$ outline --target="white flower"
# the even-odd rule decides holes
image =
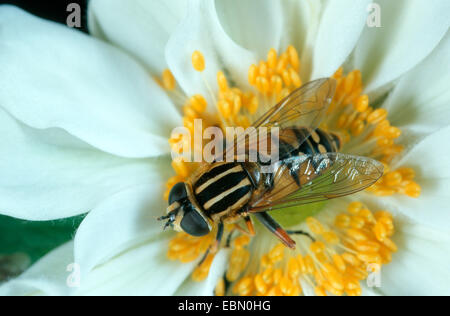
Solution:
[[[389,121],[404,132],[398,142],[407,145],[403,155],[390,167],[409,166],[416,171],[422,194],[417,200],[397,194],[379,199],[363,192],[364,201],[375,209],[388,209],[396,215],[396,234],[393,238],[399,249],[391,264],[383,267],[383,282],[378,294],[448,294],[450,237],[448,230],[450,220],[448,188],[450,180],[449,149],[445,144],[449,136],[450,93],[447,86],[449,81],[450,42],[448,13],[450,9],[448,1],[378,1],[382,9],[382,28],[369,28],[365,26],[369,1],[246,1],[244,5],[238,1],[148,1],[92,0],[89,12],[90,30],[99,40],[34,17],[11,6],[0,6],[0,132],[0,209],[3,214],[30,220],[49,220],[90,212],[81,225],[73,241],[51,252],[21,276],[0,287],[0,295],[119,294],[136,295],[210,294],[229,263],[227,250],[218,252],[206,281],[197,283],[190,280],[196,261],[186,264],[168,260],[166,255],[171,233],[162,233],[160,224],[155,220],[166,208],[163,198],[164,184],[171,175],[168,140],[171,129],[182,124],[181,112],[173,104],[178,96],[161,89],[152,78],[169,68],[184,96],[202,94],[212,104],[209,89],[217,96],[216,74],[225,69],[229,80],[242,89],[251,89],[246,77],[249,66],[264,58],[271,47],[281,52],[291,43],[300,53],[302,81],[331,75],[345,63],[345,69],[361,69],[367,95],[376,99],[390,90],[383,107],[389,110]],[[67,285],[67,266],[75,261],[81,268],[81,288],[72,288]],[[190,56],[196,50],[202,51],[206,61],[206,68],[202,76],[192,68]]]

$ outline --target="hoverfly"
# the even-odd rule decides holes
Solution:
[[[289,235],[268,213],[273,210],[322,201],[352,194],[367,188],[376,182],[383,175],[383,164],[372,159],[338,153],[343,143],[337,135],[319,128],[334,94],[337,82],[329,77],[310,82],[297,89],[271,109],[253,124],[257,132],[259,127],[279,128],[278,141],[279,159],[273,163],[273,173],[261,173],[261,163],[239,162],[221,162],[205,163],[187,182],[175,184],[170,193],[167,214],[158,220],[167,220],[165,227],[172,227],[177,231],[183,231],[192,236],[204,236],[217,227],[216,246],[221,241],[225,224],[244,219],[250,233],[255,234],[251,216],[254,216],[286,246],[295,249],[295,242]],[[245,142],[246,138],[236,139],[234,143]]]

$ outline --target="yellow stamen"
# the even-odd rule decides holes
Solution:
[[[214,238],[213,234],[210,234],[204,237],[198,238],[193,237],[184,233],[178,233],[175,238],[172,239],[169,244],[168,257],[172,260],[178,260],[184,263],[191,262],[197,259],[206,252],[206,251]]]
[[[273,69],[275,69],[277,65],[277,53],[275,49],[273,47],[271,50],[270,48],[267,58],[268,66]]]
[[[228,101],[224,100],[219,100],[218,105],[218,109],[221,115],[226,119],[227,119],[231,116],[232,112],[231,104]]]
[[[172,166],[174,170],[175,170],[177,174],[184,178],[186,178],[190,173],[189,167],[187,163],[180,159],[177,159],[172,162]]]
[[[368,109],[369,103],[369,99],[367,95],[362,95],[360,96],[359,96],[355,103],[355,108],[358,112],[362,113],[366,111]]]
[[[192,55],[192,59],[191,57],[193,67],[196,71],[203,72],[205,69],[205,60],[203,55],[200,51],[196,50]]]
[[[248,78],[249,83],[257,89],[261,94],[269,96],[274,96],[276,101],[287,95],[291,91],[301,86],[302,82],[299,73],[300,64],[297,51],[293,46],[289,46],[286,52],[282,53],[278,58],[276,50],[272,48],[267,55],[267,61],[260,61],[258,65],[253,65],[249,67]]]
[[[194,110],[200,113],[204,112],[206,110],[207,104],[206,100],[205,99],[202,95],[198,94],[193,96],[189,99],[190,106],[191,105],[194,109]]]
[[[220,280],[219,278],[218,284],[217,284],[214,292],[215,296],[224,296],[226,294],[225,291],[225,281],[222,277]]]
[[[192,275],[192,279],[195,281],[199,282],[205,280],[209,273],[210,268],[214,258],[214,254],[209,254],[201,265],[198,266],[194,271]]]
[[[324,232],[324,228],[320,222],[316,219],[311,217],[309,217],[306,222],[311,231],[316,234],[321,234]]]
[[[402,168],[392,171],[387,171],[383,176],[378,182],[368,189],[368,191],[373,193],[378,196],[386,196],[391,195],[397,193],[404,194],[410,197],[415,198],[419,197],[421,192],[421,187],[415,182],[413,180],[415,174],[413,169],[409,168]]]
[[[256,79],[258,75],[258,69],[256,65],[251,65],[248,72],[248,80],[251,85],[255,85],[256,83]]]
[[[387,119],[388,113],[386,109],[374,109],[369,106],[369,99],[367,95],[362,94],[362,86],[361,73],[357,70],[350,72],[346,77],[343,73],[343,69],[341,68],[332,76],[338,81],[336,92],[329,109],[327,119],[321,127],[339,133],[344,144],[343,152],[347,151],[364,156],[368,156],[379,160],[388,165],[396,155],[398,155],[403,149],[402,145],[395,144],[395,140],[401,135],[401,130],[395,126],[391,126]],[[420,187],[417,183],[413,181],[414,175],[413,173],[403,178],[399,172],[389,172],[387,171],[380,181],[375,185],[367,190],[379,196],[385,196],[395,194],[404,194],[411,197],[418,197],[420,194]],[[405,168],[407,172],[411,172],[409,168]],[[358,140],[356,145],[354,139]]]
[[[171,91],[175,89],[176,83],[175,79],[170,70],[169,69],[165,69],[163,72],[162,78],[163,80],[163,85],[165,89]]]
[[[298,53],[294,46],[290,45],[287,50],[288,56],[289,54],[289,59],[290,63],[294,69],[294,70],[298,72],[300,67],[300,62],[299,58]]]
[[[228,90],[228,83],[226,78],[223,72],[221,71],[220,70],[217,74],[217,80],[219,87],[220,91],[223,92]]]
[[[299,88],[302,84],[302,82],[299,75],[295,70],[291,68],[289,71],[290,78],[295,88]]]
[[[311,233],[317,241],[309,243],[309,251],[305,254],[292,252],[279,243],[261,257],[260,266],[261,272],[256,274],[250,273],[237,282],[233,293],[241,295],[297,295],[301,294],[300,280],[302,279],[314,286],[316,295],[360,295],[362,291],[359,282],[367,278],[369,273],[390,261],[391,253],[396,251],[396,245],[386,236],[391,236],[394,232],[392,215],[385,211],[381,211],[374,214],[364,205],[359,202],[354,202],[348,205],[347,212],[337,215],[334,221],[341,223],[345,217],[349,223],[358,222],[359,229],[349,229],[343,228],[339,225],[325,225],[313,218],[308,218],[307,223]],[[384,234],[378,234],[379,227],[383,227]],[[299,243],[308,243],[303,238]],[[335,238],[329,238],[331,233]],[[338,236],[342,236],[342,242]]]
[[[374,111],[368,116],[367,121],[372,124],[376,124],[381,122],[386,119],[387,115],[387,110],[383,109],[378,109]]]
[[[233,281],[237,280],[245,268],[246,268],[250,258],[250,254],[249,251],[243,248],[235,248],[232,252],[229,263],[229,265],[228,269],[226,273],[226,276],[229,281]]]

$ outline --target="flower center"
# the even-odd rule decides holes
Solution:
[[[361,295],[360,281],[366,279],[368,275],[391,261],[391,254],[397,250],[390,238],[394,233],[393,217],[386,211],[373,213],[361,203],[354,202],[347,206],[347,212],[337,215],[329,210],[326,203],[319,203],[270,212],[284,227],[295,226],[310,233],[314,242],[304,236],[294,236],[298,246],[294,252],[277,243],[276,239],[261,228],[253,239],[230,226],[225,226],[225,237],[221,246],[232,248],[225,278],[220,280],[216,288],[216,294],[263,295],[298,295],[304,292],[303,286],[310,286],[316,295]],[[248,82],[255,90],[245,91],[230,85],[224,72],[217,72],[218,93],[211,98],[216,104],[209,106],[204,95],[185,96],[177,86],[176,80],[169,70],[164,71],[161,78],[155,78],[173,100],[183,111],[183,125],[192,133],[203,133],[205,129],[212,126],[219,127],[224,131],[227,126],[248,127],[272,106],[303,84],[299,74],[300,62],[298,51],[290,45],[285,52],[278,54],[274,48],[268,52],[267,59],[251,66],[248,71]],[[393,171],[389,166],[394,159],[404,148],[395,142],[402,132],[387,120],[387,110],[370,106],[369,97],[364,94],[360,70],[353,70],[345,76],[341,67],[333,76],[337,81],[337,88],[325,119],[319,128],[339,135],[343,144],[342,152],[377,159],[385,164],[385,173],[381,179],[366,191],[379,196],[402,194],[412,197],[420,196],[420,187],[414,180],[414,170],[403,167]],[[168,259],[184,262],[199,260],[214,241],[215,230],[203,237],[193,237],[180,232],[169,242]],[[194,170],[198,168],[198,163],[185,162],[181,156],[171,163],[176,175],[167,181],[167,189],[164,195],[166,201],[173,185],[187,180]],[[168,139],[173,151],[181,155],[184,143],[194,150],[200,150],[191,137],[177,135]],[[192,278],[197,281],[203,281],[208,275],[215,253],[211,252],[193,272]],[[192,66],[202,77],[207,65],[201,52],[195,51],[192,55]],[[193,123],[197,118],[202,120],[201,130]],[[333,202],[333,209],[344,202],[338,200]],[[209,84],[204,78],[206,87],[211,91]]]
[[[316,295],[327,295],[327,293],[335,295],[360,295],[362,291],[359,282],[367,278],[369,274],[380,270],[382,265],[391,262],[391,254],[397,250],[396,245],[389,239],[394,233],[394,226],[392,217],[387,211],[379,211],[374,214],[360,202],[353,202],[348,206],[347,211],[334,217],[329,214],[322,216],[321,221],[310,216],[306,221],[307,229],[315,240],[314,242],[302,237],[296,238],[298,247],[295,251],[289,250],[281,244],[274,245],[268,252],[261,255],[256,263],[245,276],[233,285],[232,293],[242,295],[277,295],[296,296],[302,293],[302,284],[313,289]]]

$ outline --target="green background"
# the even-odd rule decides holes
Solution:
[[[18,253],[26,253],[30,258],[32,264],[53,249],[70,240],[74,237],[76,231],[85,215],[78,216],[60,220],[36,222],[22,220],[0,215],[0,255],[6,255]]]

